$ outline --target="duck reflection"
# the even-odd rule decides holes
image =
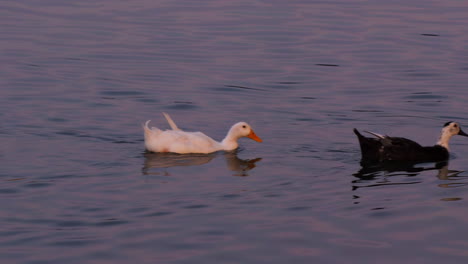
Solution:
[[[361,169],[353,175],[361,180],[372,180],[382,175],[387,176],[405,175],[408,176],[416,176],[424,171],[430,171],[432,170],[437,171],[436,175],[439,179],[443,180],[447,180],[452,179],[460,176],[458,175],[464,171],[450,170],[448,161],[441,161],[443,162],[429,163],[422,163],[400,162],[387,162],[375,164],[363,163],[361,161]],[[419,183],[417,182],[407,182],[403,183],[393,183],[396,184],[408,184]],[[380,185],[383,183],[387,184],[388,180],[382,180],[384,181],[379,181]],[[359,180],[355,181],[352,182],[356,184]],[[353,189],[359,188],[355,186]]]
[[[262,158],[248,159],[243,160],[243,159],[238,158],[237,153],[238,152],[226,152],[222,155],[224,155],[226,163],[228,169],[238,173],[233,175],[236,176],[248,176],[247,171],[251,170],[256,167],[256,163],[263,159]]]
[[[438,172],[437,177],[442,180],[445,180],[452,179],[459,176],[460,172],[461,173],[465,171],[451,170],[449,170],[448,166],[448,162],[446,165],[438,169]]]
[[[465,171],[450,170],[448,161],[441,161],[443,162],[429,163],[422,163],[400,162],[387,162],[375,164],[361,163],[361,169],[357,172],[352,175],[355,177],[364,180],[371,180],[383,174],[385,176],[398,175],[415,176],[419,174],[424,171],[430,171],[432,170],[437,171],[436,177],[442,180],[454,179],[456,177],[464,177],[458,175]]]
[[[256,167],[256,163],[263,159],[262,158],[248,159],[240,159],[237,155],[237,151],[232,151],[230,152],[218,152],[207,154],[188,154],[166,153],[157,153],[147,152],[143,153],[145,159],[142,171],[144,175],[152,174],[149,169],[166,168],[181,166],[199,166],[210,162],[216,157],[221,156],[225,157],[227,169],[236,172],[233,176],[249,176],[247,172]]]
[[[353,175],[358,178],[367,180],[372,179],[382,174],[390,174],[396,172],[405,172],[409,176],[414,176],[418,175],[421,171],[436,170],[440,170],[445,167],[449,168],[448,167],[448,161],[443,161],[445,162],[431,163],[427,167],[428,163],[400,162],[385,162],[376,164],[366,163],[361,163],[361,169]]]
[[[461,175],[464,171],[450,170],[448,161],[432,163],[419,163],[421,164],[395,162],[370,165],[361,163],[362,167],[359,171],[352,175],[359,179],[352,180],[352,190],[355,191],[360,188],[381,186],[386,185],[404,185],[422,183],[420,176],[411,180],[410,176],[416,176],[425,171],[434,171],[435,176],[442,181],[437,181],[437,187],[444,188],[454,188],[468,185],[466,181],[467,176]],[[441,201],[457,201],[463,199],[459,197],[443,197]],[[360,199],[361,196],[354,194],[352,199]],[[391,176],[403,176],[404,180],[401,178],[391,178]],[[358,204],[360,202],[356,200],[354,203]]]

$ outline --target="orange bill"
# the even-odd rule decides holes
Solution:
[[[262,142],[262,139],[257,136],[252,129],[251,132],[246,136],[249,138],[258,142]]]

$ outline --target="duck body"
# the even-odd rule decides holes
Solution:
[[[221,150],[224,148],[217,142],[201,132],[189,132],[169,130],[164,131],[156,128],[148,128],[146,124],[145,131],[145,146],[147,150],[154,152],[190,153],[209,153]]]
[[[146,122],[143,127],[144,130],[145,146],[148,151],[155,152],[169,152],[182,154],[191,153],[201,153],[205,154],[223,150],[227,151],[235,150],[238,146],[237,140],[241,137],[248,137],[259,142],[263,141],[256,135],[248,124],[244,122],[239,122],[232,126],[224,140],[220,142],[213,139],[201,132],[189,132],[180,130],[170,116],[165,113],[163,113],[172,129],[170,130],[163,130],[153,127],[152,128],[148,127],[149,121]]]
[[[401,161],[418,163],[419,162],[431,162],[444,161],[449,159],[449,153],[448,142],[453,135],[457,135],[468,136],[466,133],[464,133],[456,122],[449,122],[444,125],[439,141],[433,146],[422,146],[416,142],[406,138],[385,136],[371,132],[367,132],[375,136],[375,138],[364,137],[356,128],[354,132],[358,138],[361,150],[362,162],[367,163],[373,163],[391,161]]]
[[[362,157],[363,161],[373,162],[394,161],[426,162],[447,160],[449,157],[449,153],[447,149],[439,145],[425,147],[411,140],[405,138],[384,136],[383,138],[373,138],[365,137],[354,128],[354,132],[357,136],[360,144]]]

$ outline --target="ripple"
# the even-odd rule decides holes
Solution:
[[[157,212],[156,212],[144,215],[146,217],[157,217],[169,215],[173,214],[173,212],[165,211],[159,211]]]
[[[448,96],[444,95],[440,95],[434,94],[430,92],[420,92],[416,93],[412,93],[411,95],[403,97],[406,99],[434,99],[439,100],[448,98]]]
[[[74,220],[65,220],[63,221],[59,221],[55,223],[56,226],[61,227],[76,227],[88,225],[88,224],[82,221]]]
[[[441,75],[440,73],[436,72],[432,72],[420,70],[410,70],[403,73],[404,76],[413,77],[423,78],[436,77],[440,77]]]
[[[190,205],[182,207],[185,209],[197,209],[206,208],[209,206],[207,205],[201,204],[198,204],[194,205]]]
[[[221,198],[224,199],[232,199],[241,197],[241,195],[239,194],[224,194],[226,195],[222,195]]]
[[[181,101],[177,101],[172,104],[164,108],[174,110],[193,110],[199,108],[199,107],[192,102],[187,101],[183,102]]]
[[[55,132],[55,134],[65,136],[69,136],[79,138],[86,138],[101,141],[111,142],[117,144],[134,144],[140,141],[135,141],[125,140],[126,136],[115,135],[107,137],[89,134],[85,132],[76,130],[61,130],[63,131],[59,131]]]
[[[0,194],[12,194],[19,193],[20,191],[19,189],[13,188],[0,188]]]
[[[160,101],[154,98],[136,98],[136,101],[145,103],[149,103],[153,104],[161,102]]]
[[[28,183],[24,185],[25,187],[32,188],[39,188],[48,187],[52,185],[51,183],[41,182],[30,182],[32,183]]]
[[[244,86],[230,85],[225,85],[225,87],[229,88],[240,89],[247,90],[251,90],[264,91],[264,89],[249,87]]]
[[[444,246],[432,246],[427,249],[430,251],[435,252],[435,253],[444,255],[453,256],[468,257],[468,253],[466,249],[466,245],[464,246],[456,246],[459,248],[457,248],[454,246],[451,247],[443,245]]]
[[[103,91],[99,93],[104,96],[117,97],[132,97],[145,95],[145,93],[139,91],[131,90],[110,90],[106,91]]]
[[[266,194],[264,195],[263,196],[263,197],[270,198],[275,198],[283,196],[279,194]]]
[[[301,144],[303,145],[295,146],[290,150],[293,153],[316,153],[318,152],[317,147],[309,144]]]
[[[222,87],[217,87],[210,89],[212,90],[220,92],[240,92],[259,91],[264,91],[264,89],[258,88],[248,87],[244,86],[230,85],[226,85]]]
[[[290,207],[286,209],[289,211],[302,211],[310,209],[310,207],[308,206],[293,206],[295,207]]]
[[[70,238],[72,239],[55,241],[51,243],[49,243],[50,246],[69,247],[81,247],[91,245],[97,243],[97,241],[92,239],[80,238]]]
[[[449,198],[442,198],[439,200],[444,201],[460,201],[464,199],[457,197],[451,197]]]
[[[47,120],[52,122],[59,123],[64,123],[68,121],[67,119],[55,117],[53,118],[48,118]]]
[[[114,219],[106,219],[106,220],[98,222],[94,225],[99,226],[105,227],[106,226],[111,226],[127,224],[129,223],[129,221]]]
[[[335,239],[330,239],[330,242],[337,245],[354,247],[363,248],[387,248],[391,247],[391,244],[386,242],[369,240],[360,239],[348,238],[337,238]]]
[[[329,64],[319,63],[321,64],[316,64],[316,66],[331,67],[339,67],[339,65],[337,64]]]

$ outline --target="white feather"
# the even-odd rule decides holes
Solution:
[[[179,130],[181,131],[177,126],[175,123],[168,114],[163,112],[163,114],[169,124],[173,131],[174,130]]]
[[[386,136],[373,132],[367,131],[365,130],[364,132],[368,133],[375,136],[376,137],[382,139],[384,139]]]
[[[244,122],[240,122],[233,125],[224,139],[220,142],[214,140],[201,132],[188,132],[180,130],[168,114],[163,113],[172,129],[163,131],[152,126],[151,130],[148,126],[150,120],[147,121],[143,127],[144,129],[145,146],[147,150],[154,152],[170,152],[182,154],[187,153],[209,153],[222,150],[228,151],[236,149],[238,146],[237,140],[241,137],[248,137],[261,143],[261,139],[256,135],[248,124]]]

